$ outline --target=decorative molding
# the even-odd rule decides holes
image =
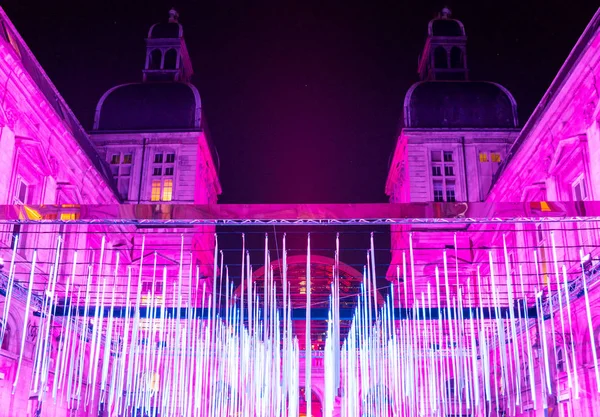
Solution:
[[[568,154],[587,141],[586,135],[577,135],[570,138],[559,140],[553,154],[550,158],[550,162],[548,170],[548,175],[556,175],[556,173],[563,165],[564,159]]]

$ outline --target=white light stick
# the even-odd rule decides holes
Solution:
[[[410,258],[411,276],[412,293],[413,297],[413,306],[416,300],[416,291],[415,284],[416,286],[415,268],[414,261],[413,244],[412,237],[413,233],[411,231],[409,234],[409,256]]]
[[[506,235],[503,235],[503,249],[505,261],[506,282],[507,286],[509,309],[509,320],[511,328],[511,335],[513,351],[512,353],[515,363],[516,379],[515,377],[516,405],[521,405],[521,369],[518,349],[518,345],[516,327],[516,319],[514,310],[515,298],[513,288],[511,273],[511,268],[506,239]]]
[[[557,287],[556,290],[558,297],[560,321],[563,341],[563,357],[565,358],[564,362],[566,366],[567,379],[569,388],[572,388],[572,382],[571,367],[568,358],[568,350],[564,316],[561,286],[559,274],[558,259],[556,249],[554,233],[552,230],[550,233],[553,258],[553,263]],[[570,296],[566,292],[565,297]],[[551,293],[549,291],[549,297],[551,297]]]
[[[307,241],[307,251],[306,274],[306,292],[307,296],[306,305],[306,325],[305,332],[306,330],[305,341],[306,346],[305,349],[305,396],[307,407],[307,416],[312,416],[312,400],[311,379],[312,361],[311,338],[311,260],[310,234],[308,234]]]
[[[70,340],[69,338],[71,327],[71,315],[73,306],[69,297],[69,289],[74,283],[77,264],[77,259],[78,253],[76,250],[73,255],[73,260],[71,277],[67,281],[65,292],[65,303],[64,308],[67,308],[67,303],[69,308],[66,321],[66,329],[63,335],[62,331],[65,327],[65,322],[63,319],[63,325],[61,331],[61,338],[62,348],[60,351],[60,355],[57,354],[56,360],[55,376],[53,384],[53,388],[52,395],[56,402],[58,388],[62,383],[64,376],[66,367],[65,364]]]
[[[580,261],[582,277],[582,281],[585,299],[586,315],[588,327],[590,338],[590,343],[595,376],[596,382],[597,392],[600,393],[600,373],[596,348],[596,342],[594,334],[594,329],[592,325],[592,319],[590,303],[586,275],[584,267],[584,255],[582,250],[580,250]]]
[[[532,346],[530,334],[528,326],[529,326],[529,315],[527,301],[524,286],[523,270],[522,265],[519,265],[519,273],[521,292],[521,296],[523,300],[524,304],[524,313],[526,326],[525,333],[527,347],[528,369],[529,374],[530,390],[532,398],[533,406],[534,410],[537,410],[534,367]]]
[[[547,344],[545,324],[543,308],[542,309],[541,293],[538,294],[536,289],[536,303],[539,327],[542,333],[542,338],[543,354],[546,371],[545,373],[546,381],[546,386],[549,394],[552,394],[552,388],[550,378],[550,373],[548,355],[548,349]],[[548,296],[550,311],[550,319],[552,334],[556,333],[555,332],[554,328],[553,309],[551,293],[549,290]],[[533,256],[534,254],[534,262],[537,282],[541,284],[539,271],[540,272],[537,253],[534,249]],[[557,362],[556,344],[553,344],[553,348],[555,363]]]
[[[13,384],[12,394],[14,395],[16,391],[16,387],[18,383],[21,368],[24,352],[25,343],[25,339],[27,334],[27,324],[29,321],[29,313],[31,301],[35,271],[37,255],[37,250],[34,250],[32,257],[31,268],[27,293],[26,303],[24,313],[24,321],[19,352],[19,357],[16,370],[15,377]]]
[[[11,257],[11,261],[9,269],[8,278],[5,296],[5,300],[3,313],[2,317],[3,321],[2,326],[0,330],[0,345],[2,344],[8,323],[9,312],[12,298],[12,294],[14,282],[15,270],[15,262],[17,249],[18,247],[19,235],[15,235],[14,238],[13,248]]]
[[[573,367],[573,380],[575,393],[574,398],[579,399],[580,388],[579,385],[579,379],[577,369],[577,364],[576,353],[573,334],[570,338],[571,352],[572,356],[571,356]],[[566,267],[563,264],[562,269],[563,277],[568,318],[569,329],[573,329],[571,310],[570,297],[568,284]]]

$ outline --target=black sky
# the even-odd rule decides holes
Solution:
[[[416,80],[416,62],[425,37],[427,23],[445,4],[452,8],[455,17],[463,21],[469,39],[467,56],[472,78],[496,81],[507,87],[517,99],[521,124],[527,119],[597,8],[595,1],[428,1],[302,2],[212,1],[43,1],[5,0],[2,6],[84,126],[90,128],[95,106],[103,92],[114,85],[140,80],[145,51],[144,39],[151,24],[165,20],[170,6],[177,7],[195,69],[194,84],[199,88],[207,121],[221,160],[222,203],[302,203],[382,202],[389,159],[401,119],[403,95]]]

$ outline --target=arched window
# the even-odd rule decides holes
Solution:
[[[177,59],[177,51],[174,49],[169,49],[165,54],[164,60],[164,64],[163,68],[166,69],[176,69]]]
[[[438,46],[434,51],[434,67],[437,68],[447,68],[448,66],[447,53],[444,47]]]
[[[452,47],[450,54],[450,62],[451,68],[464,68],[463,55],[463,53],[461,49],[457,47]]]
[[[154,70],[156,70],[161,68],[161,62],[162,54],[160,50],[156,49],[151,52],[150,56],[149,69]]]

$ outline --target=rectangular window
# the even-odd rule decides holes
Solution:
[[[572,184],[572,195],[573,201],[586,201],[588,198],[586,187],[586,183],[584,177],[580,176],[579,178],[575,180]]]
[[[21,232],[22,226],[19,224],[14,224],[12,228],[11,237],[11,241],[10,248],[14,249],[15,248],[15,244],[17,244],[17,236],[19,237],[18,244],[19,249],[24,247],[23,242],[25,236]]]
[[[128,194],[130,186],[130,179],[132,168],[132,153],[126,152],[124,153],[112,154],[110,162],[111,166],[111,172],[116,182],[119,195],[124,199],[128,199]]]
[[[501,155],[499,152],[493,151],[489,152],[485,151],[481,151],[479,154],[479,161],[483,163],[491,162],[497,164],[501,162],[502,160]]]
[[[152,281],[143,281],[142,284],[141,295],[142,293],[142,301],[143,305],[147,305],[151,301],[155,303],[162,301],[162,282],[157,280],[153,286]],[[154,291],[154,299],[150,298]]]
[[[127,199],[128,197],[128,193],[130,186],[130,179],[128,178],[120,178],[117,184],[118,191],[122,198]]]
[[[28,201],[29,188],[27,184],[22,180],[19,180],[17,185],[17,189],[15,201],[15,204],[26,204]]]
[[[514,273],[516,270],[516,266],[517,266],[515,262],[515,253],[511,251],[511,252],[508,253],[508,260],[511,273]]]
[[[151,191],[151,201],[172,201],[173,197],[173,180],[176,156],[175,153],[155,153],[152,168],[153,177]]]
[[[162,282],[160,281],[156,281],[153,286],[151,281],[143,281],[142,284],[142,295],[146,295],[152,293],[154,286],[154,293],[157,294],[161,294],[162,292]]]
[[[443,195],[444,197],[443,190],[443,182],[437,180],[433,182],[434,200],[436,202],[443,202],[444,200]]]
[[[13,200],[15,205],[20,205],[31,204],[33,200],[33,186],[24,181],[22,178],[18,178],[15,190],[14,189]],[[12,226],[11,235],[11,248],[15,248],[17,234],[19,238],[18,241],[17,248],[22,251],[26,248],[26,241],[28,236],[27,232],[29,227],[24,225],[16,224]]]
[[[545,232],[543,224],[537,224],[536,227],[536,231],[537,243],[538,245],[542,245],[545,241]]]
[[[171,201],[172,199],[173,183],[174,182],[170,179],[163,180],[162,201]]]
[[[431,151],[431,162],[433,182],[433,200],[436,202],[442,202],[447,201],[452,202],[456,201],[455,186],[455,163],[454,156],[452,151]]]
[[[548,262],[547,258],[546,237],[546,230],[544,224],[540,223],[541,224],[536,224],[535,228],[536,244],[538,248],[538,262],[542,279],[542,283],[546,285],[548,281]]]
[[[160,201],[161,191],[161,180],[152,180],[151,197],[151,201]]]
[[[594,242],[593,233],[593,223],[585,222],[579,222],[574,225],[577,230],[578,240],[583,250],[586,252],[593,248],[592,243]],[[586,185],[585,177],[581,175],[571,184],[572,194],[572,201],[587,201],[589,198]],[[577,252],[576,259],[579,255]]]
[[[446,184],[446,201],[450,202],[454,202],[456,201],[455,194],[455,182],[453,181],[447,181]]]
[[[60,220],[64,220],[66,221],[73,220],[77,220],[79,217],[80,216],[76,213],[61,213],[60,216]]]

